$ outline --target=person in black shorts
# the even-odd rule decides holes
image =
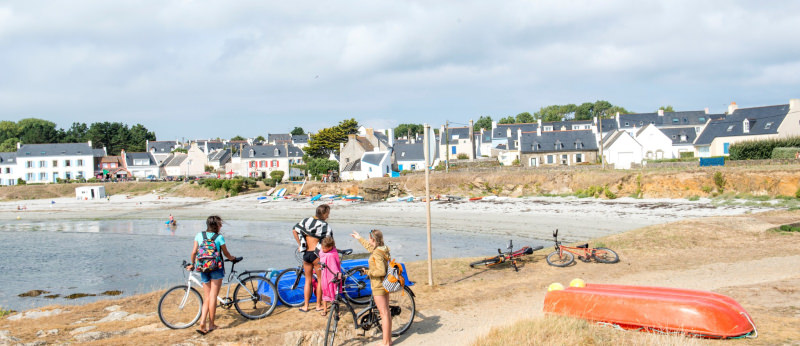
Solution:
[[[304,303],[300,310],[301,312],[309,312],[309,303],[312,291],[313,273],[316,273],[317,277],[321,277],[319,262],[319,258],[318,254],[321,249],[320,240],[326,237],[333,237],[331,228],[326,221],[330,213],[330,205],[326,204],[322,204],[316,208],[316,215],[311,218],[305,218],[293,227],[293,235],[298,245],[298,251],[302,252],[304,276],[305,276],[304,297]],[[317,282],[313,290],[317,299],[317,311],[322,311],[321,290],[321,284]]]

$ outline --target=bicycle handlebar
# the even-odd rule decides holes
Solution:
[[[352,249],[348,249],[340,250],[337,249],[337,252],[341,255],[348,255],[352,254],[353,250]]]

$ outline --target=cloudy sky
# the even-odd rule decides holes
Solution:
[[[381,1],[202,1],[180,0],[128,1],[0,1],[0,121],[34,117],[50,120],[65,128],[73,122],[117,121],[144,124],[161,139],[253,136],[287,132],[297,125],[311,132],[351,117],[368,126],[384,128],[403,123],[465,123],[486,114],[496,119],[553,104],[592,102],[601,98],[636,112],[650,112],[665,104],[680,110],[710,109],[721,113],[732,100],[745,107],[788,103],[790,98],[800,98],[800,2],[794,1]]]

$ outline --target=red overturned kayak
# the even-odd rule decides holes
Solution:
[[[564,290],[549,291],[545,297],[544,308],[545,312],[613,324],[626,329],[641,329],[646,331],[677,332],[712,338],[733,338],[757,335],[752,319],[746,311],[734,300],[727,296],[711,292],[671,288],[596,284],[586,284],[586,287],[570,287]]]

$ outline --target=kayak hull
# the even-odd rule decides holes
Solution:
[[[711,292],[670,288],[638,286],[587,284],[586,287],[570,287],[566,289],[548,292],[545,297],[544,312],[617,325],[626,329],[641,329],[649,331],[677,332],[712,338],[729,338],[745,336],[755,331],[751,317],[736,301],[729,297]]]

